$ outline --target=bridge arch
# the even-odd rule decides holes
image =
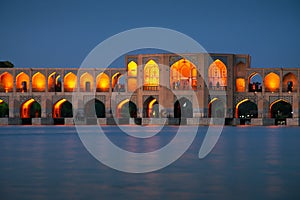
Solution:
[[[86,117],[92,117],[101,118],[105,118],[105,106],[103,102],[95,98],[93,99],[92,99],[85,104],[84,111]]]
[[[159,116],[159,104],[157,100],[157,99],[152,96],[148,97],[145,101],[143,105],[143,117],[146,118],[158,118]]]
[[[99,74],[96,79],[96,84],[97,86],[96,91],[99,92],[108,92],[109,90],[110,85],[110,81],[109,76],[105,73],[103,72]]]
[[[62,88],[61,78],[60,74],[59,74],[55,72],[51,73],[48,77],[48,92],[61,92],[62,90],[61,86]]]
[[[32,98],[24,102],[21,106],[20,114],[21,118],[40,118],[41,116],[41,107],[39,103],[35,100]]]
[[[262,92],[262,81],[263,81],[262,77],[259,73],[255,72],[251,74],[248,78],[248,91],[251,92]]]
[[[80,77],[80,91],[85,92],[89,92],[93,91],[94,80],[92,75],[87,72],[83,73]]]
[[[225,107],[223,101],[217,98],[214,98],[209,102],[208,107],[208,117],[211,118],[224,118],[225,116]]]
[[[3,72],[0,76],[0,92],[12,92],[13,90],[13,76],[8,72]]]
[[[159,85],[159,67],[157,63],[153,60],[151,59],[145,64],[144,69],[144,90],[157,90],[157,88]]]
[[[53,106],[53,118],[72,118],[73,116],[73,108],[71,103],[67,100],[63,98],[63,99],[58,100]]]
[[[221,60],[217,59],[209,66],[208,71],[208,77],[209,87],[213,89],[225,88],[227,85],[227,68],[226,66]]]
[[[191,102],[191,101],[184,97],[183,97],[178,100],[175,101],[174,106],[174,118],[192,118],[193,116],[193,106]]]
[[[117,118],[136,118],[137,116],[137,108],[136,104],[128,99],[126,99],[122,101],[118,104],[117,109]]]
[[[67,73],[64,77],[64,91],[67,92],[71,92],[75,91],[75,90],[77,86],[77,77],[74,73],[71,72]]]
[[[269,109],[270,111],[269,116],[270,114],[270,118],[282,119],[291,118],[293,117],[293,109],[291,104],[285,100],[281,99],[280,99],[271,103]]]
[[[279,75],[275,74],[277,73],[271,72],[265,76],[264,81],[265,91],[268,92],[278,92],[280,87],[280,79]]]
[[[288,73],[283,76],[282,85],[282,91],[285,92],[293,92],[297,91],[298,83],[297,85],[298,81],[296,75],[293,73],[290,72]]]
[[[8,104],[1,99],[0,100],[0,118],[8,118],[9,116],[9,108]]]
[[[238,118],[244,118],[248,119],[253,118],[257,118],[258,116],[258,109],[257,104],[248,99],[245,99],[237,103],[235,110],[236,108],[235,117]]]

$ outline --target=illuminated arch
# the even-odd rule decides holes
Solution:
[[[248,91],[251,92],[262,92],[262,80],[263,80],[260,74],[256,72],[252,73],[248,78]]]
[[[137,76],[137,65],[134,61],[130,61],[127,66],[128,74],[128,76],[135,77]]]
[[[9,108],[8,104],[1,99],[0,100],[0,118],[8,118],[9,116]]]
[[[151,96],[149,97],[148,97],[144,103],[143,108],[143,117],[148,118],[158,118],[159,116],[159,104],[156,98],[155,98]]]
[[[245,79],[243,78],[237,78],[236,81],[236,92],[245,92],[245,87],[246,83],[245,85]]]
[[[153,60],[149,60],[144,67],[144,86],[148,86],[144,88],[148,89],[147,88],[151,90],[150,86],[151,87],[157,87],[159,84],[159,67],[157,63]]]
[[[280,99],[271,103],[269,107],[270,113],[269,111],[270,118],[282,119],[291,118],[293,117],[293,112],[292,105],[288,102],[286,100]]]
[[[85,92],[89,92],[93,91],[93,87],[94,81],[93,76],[87,72],[86,72],[82,74],[80,78],[80,91]]]
[[[40,118],[41,116],[41,107],[39,103],[32,98],[24,102],[21,106],[21,110],[20,112],[21,118]]]
[[[51,73],[48,77],[48,92],[61,92],[61,76],[55,72]]]
[[[257,118],[258,116],[258,109],[256,103],[253,102],[248,99],[245,99],[241,101],[236,105],[235,112],[235,117],[238,118]]]
[[[226,66],[221,60],[217,59],[209,66],[208,71],[208,78],[209,86],[214,88],[217,87],[226,87],[227,85],[227,68]]]
[[[45,91],[46,83],[46,79],[44,75],[42,73],[39,72],[35,73],[32,77],[32,91],[35,92],[43,92]]]
[[[64,78],[64,91],[67,92],[71,92],[75,91],[75,89],[77,86],[77,77],[74,73],[70,72],[66,74]]]
[[[97,81],[97,87],[96,91],[99,92],[108,92],[109,90],[110,85],[110,81],[109,76],[105,73],[103,72],[99,74],[96,79]]]
[[[292,73],[290,72],[285,75],[284,76],[282,82],[282,91],[285,92],[292,92],[297,91],[297,87],[298,83],[297,77]]]
[[[93,99],[89,101],[85,104],[84,113],[85,111],[85,116],[88,117],[105,118],[105,107],[104,103],[99,100],[94,98],[95,99]]]
[[[29,77],[26,73],[23,72],[19,73],[16,77],[16,86],[17,92],[27,92],[29,89]]]
[[[129,100],[130,99],[126,99],[124,100],[118,104],[117,109],[117,118],[136,118],[137,116],[137,108],[136,104]]]
[[[5,72],[0,75],[0,92],[12,92],[13,90],[13,77],[9,72]]]
[[[193,107],[191,101],[190,102],[187,98],[183,97],[184,98],[181,98],[174,103],[174,118],[192,118],[193,116]]]
[[[53,118],[72,118],[73,116],[73,111],[72,104],[68,101],[66,99],[62,99],[58,101],[53,105],[53,114],[52,112]]]
[[[265,76],[264,80],[265,90],[267,92],[277,92],[279,91],[280,83],[280,78],[276,73],[272,72],[269,73],[269,74]]]
[[[188,60],[184,59],[180,59],[171,66],[170,73],[170,84],[171,88],[176,89],[186,89],[192,87],[190,88],[196,89],[197,85],[197,70],[194,64]]]
[[[225,108],[224,104],[221,100],[217,98],[214,98],[209,102],[208,107],[208,117],[211,118],[221,118],[225,117]]]

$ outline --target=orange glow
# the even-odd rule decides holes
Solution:
[[[70,72],[66,74],[64,78],[64,90],[67,92],[73,92],[77,86],[77,77],[74,73]]]
[[[197,70],[194,64],[191,62],[185,59],[180,59],[180,60],[176,62],[171,66],[170,73],[170,84],[173,89],[187,89],[186,87],[192,86],[193,88],[197,87]]]
[[[244,92],[245,90],[245,79],[241,78],[237,78],[236,81],[236,91],[239,92]]]
[[[101,72],[103,73],[100,73],[97,77],[97,91],[109,92],[107,91],[109,91],[110,81],[109,76],[105,73]]]
[[[84,92],[91,91],[93,90],[93,85],[94,81],[93,77],[88,73],[86,72],[82,74],[80,78],[80,90]],[[87,84],[88,82],[90,86],[89,87],[91,88],[87,88],[88,84]]]
[[[57,73],[55,72],[51,73],[48,77],[48,90],[52,89],[50,88],[53,87],[54,83],[54,75]]]
[[[3,90],[6,92],[11,92],[13,89],[13,77],[10,73],[6,72],[5,72],[1,74],[0,77],[0,91]]]
[[[283,78],[282,86],[283,92],[287,92],[288,90],[288,82],[292,82],[292,91],[297,91],[297,81],[298,83],[297,77],[292,73],[290,72],[286,74]]]
[[[272,72],[270,73],[265,77],[264,82],[265,86],[265,90],[268,92],[274,92],[279,90],[280,84],[280,79],[278,75]]]
[[[288,101],[281,99],[279,99],[270,104],[269,108],[271,111],[272,106],[277,103],[281,101],[288,103],[290,102],[286,102]]]
[[[60,118],[61,116],[61,108],[62,104],[66,102],[68,100],[64,99],[59,100],[56,104],[55,102],[55,105],[53,107],[53,118]]]
[[[241,101],[237,104],[235,109],[236,109],[235,115],[237,119],[238,117],[239,119],[238,112],[238,107],[243,103],[247,101],[249,101],[249,99],[245,99]]]
[[[227,68],[225,64],[221,61],[218,59],[217,59],[209,66],[208,73],[209,84],[212,86],[227,86]]]
[[[31,105],[35,100],[31,98],[32,99],[27,100],[25,103],[24,102],[21,108],[21,118],[30,118],[30,107]]]
[[[0,104],[4,102],[2,101],[4,100],[0,99]]]
[[[38,72],[34,74],[32,78],[32,91],[35,92],[41,92],[45,91],[46,81],[46,79],[44,75],[39,72]]]
[[[20,73],[16,76],[16,87],[18,92],[25,92],[25,90],[22,84],[25,83],[26,85],[27,92],[29,89],[29,77],[26,73],[22,72]]]
[[[159,84],[159,67],[155,61],[153,60],[151,60],[147,62],[144,68],[144,85],[147,86],[158,86]]]
[[[125,104],[129,102],[129,99],[126,99],[122,101],[122,103],[121,101],[117,107],[117,113],[116,113],[118,118],[122,117],[121,116],[121,112],[122,108]]]
[[[133,61],[132,61],[128,63],[128,76],[131,76],[136,77],[137,75],[137,64]]]
[[[154,99],[150,101],[149,104],[148,109],[149,107],[148,112],[148,116],[151,116],[152,111],[153,107],[153,106],[157,101],[158,100]],[[155,113],[153,113],[153,116],[155,116]]]
[[[117,84],[119,79],[122,75],[120,72],[115,73],[112,77],[112,88],[115,88],[115,84]]]

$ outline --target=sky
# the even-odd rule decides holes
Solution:
[[[300,67],[299,57],[300,53],[300,3],[296,0],[252,0],[248,1],[238,0],[219,1],[185,0],[157,0],[145,1],[141,0],[135,1],[128,0],[122,1],[111,0],[107,1],[97,1],[89,0],[81,1],[53,0],[49,1],[35,0],[0,0],[0,60],[9,60],[17,67],[79,67],[89,52],[101,42],[114,35],[130,29],[144,27],[160,27],[172,29],[183,33],[194,39],[209,52],[216,53],[251,54],[251,67]],[[124,62],[116,62],[117,67],[124,67]]]

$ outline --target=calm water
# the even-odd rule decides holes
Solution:
[[[0,127],[0,199],[28,199],[32,200],[41,199],[300,199],[300,128],[294,127],[225,127],[219,140],[212,152],[202,160],[198,159],[198,152],[204,136],[205,127],[200,127],[196,139],[187,152],[178,160],[166,168],[155,172],[143,174],[131,174],[119,172],[101,164],[89,154],[82,144],[76,132],[74,127],[60,126],[19,126],[11,127]],[[176,127],[168,127],[151,139],[132,139],[119,132],[117,127],[108,126],[104,128],[108,133],[111,140],[123,148],[139,152],[145,152],[154,150],[166,144],[173,138]],[[156,128],[151,126],[148,131]]]

